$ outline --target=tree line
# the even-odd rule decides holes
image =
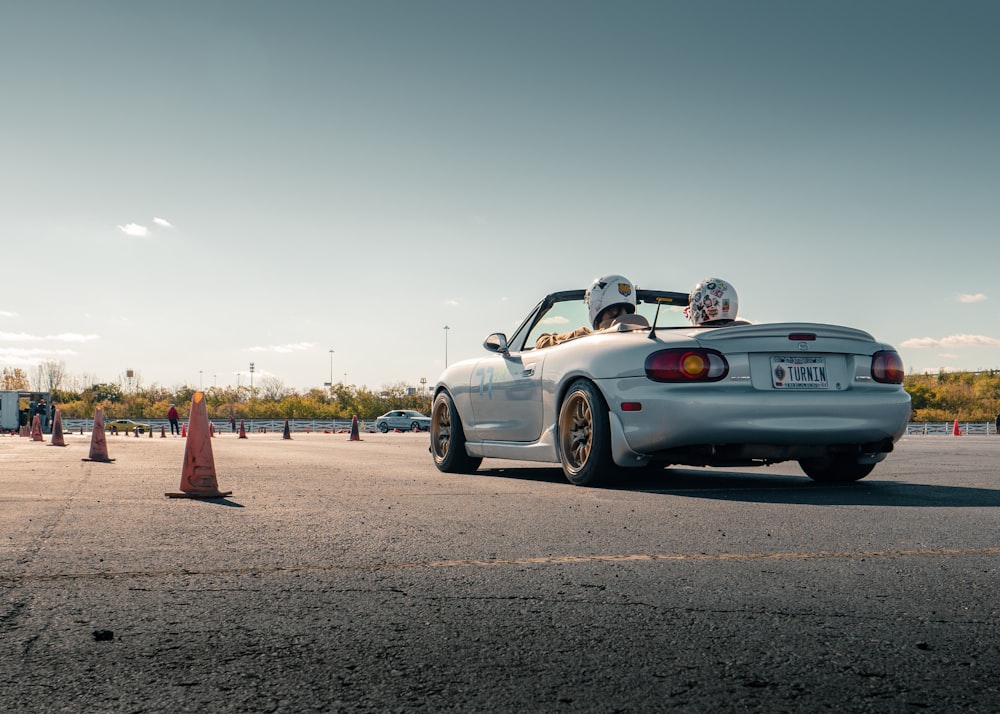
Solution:
[[[276,378],[269,377],[251,391],[248,386],[204,389],[211,419],[280,419],[289,418],[322,420],[359,418],[372,419],[392,409],[414,409],[429,415],[431,394],[396,383],[376,391],[338,383],[329,389],[314,388],[302,393],[288,388]],[[53,384],[32,380],[20,368],[3,368],[0,372],[0,391],[51,391],[52,401],[66,418],[90,418],[99,405],[107,418],[164,419],[171,403],[186,418],[195,389],[188,386],[170,389],[160,386],[141,387],[132,380],[123,378],[114,383],[99,383],[76,389],[62,389],[59,382]],[[992,421],[1000,411],[1000,370],[980,372],[943,372],[935,374],[910,374],[905,377],[904,387],[911,396],[914,422],[947,422],[955,420],[974,422]],[[43,375],[51,381],[65,373],[57,364],[54,369],[45,370]]]
[[[213,419],[310,419],[323,420],[360,418],[372,419],[392,409],[414,409],[429,415],[431,403],[430,394],[399,383],[387,385],[377,391],[341,383],[328,388],[313,388],[303,393],[287,387],[275,378],[265,378],[260,386],[210,387],[203,390],[209,417]],[[105,420],[123,418],[142,420],[165,418],[171,404],[175,404],[182,420],[188,417],[193,395],[199,390],[190,386],[168,388],[158,385],[142,387],[127,380],[110,383],[95,383],[80,389],[68,389],[32,384],[22,369],[3,368],[0,372],[0,391],[49,391],[51,396],[50,403],[56,405],[63,418],[92,418],[96,408],[101,406]]]
[[[957,419],[964,422],[980,422],[993,421],[1000,412],[1000,371],[991,370],[982,372],[944,372],[933,374],[907,375],[903,385],[911,397],[913,414],[911,420],[917,422],[949,422]]]

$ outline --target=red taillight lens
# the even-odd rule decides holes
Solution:
[[[723,355],[717,351],[698,348],[691,349],[674,349],[658,351],[648,356],[645,362],[646,376],[653,381],[668,382],[717,381],[724,378],[728,373],[729,366]]]
[[[902,384],[904,381],[904,370],[902,361],[899,355],[894,351],[878,351],[872,357],[871,375],[874,380],[881,383],[896,384]]]

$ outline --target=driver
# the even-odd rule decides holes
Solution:
[[[615,319],[623,315],[636,313],[636,292],[631,280],[621,275],[613,274],[596,279],[586,290],[584,300],[588,307],[590,321],[594,330],[602,330],[611,326]],[[591,327],[585,325],[566,333],[551,333],[543,334],[536,340],[535,348],[540,349],[553,346],[560,343],[592,333]]]
[[[732,324],[736,319],[738,308],[738,296],[732,285],[726,281],[716,278],[709,278],[698,283],[691,292],[689,296],[689,305],[684,309],[693,326],[719,326]]]

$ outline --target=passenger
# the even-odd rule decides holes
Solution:
[[[738,296],[732,285],[726,281],[716,278],[709,278],[698,283],[689,295],[689,305],[684,311],[694,326],[721,326],[731,324],[736,320],[738,309]]]
[[[636,291],[631,281],[620,275],[610,275],[596,279],[585,292],[584,300],[588,307],[591,326],[582,326],[570,332],[564,333],[549,333],[541,335],[535,342],[536,349],[547,348],[589,334],[594,330],[602,330],[610,327],[616,318],[626,314],[634,314],[636,307]]]

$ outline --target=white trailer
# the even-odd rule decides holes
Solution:
[[[17,430],[20,426],[21,412],[21,400],[24,399],[24,411],[28,411],[40,398],[44,398],[47,404],[51,404],[51,394],[47,392],[36,392],[35,391],[0,391],[0,430],[7,431]],[[29,427],[34,414],[28,414],[28,423]]]
[[[21,393],[16,391],[4,391],[0,393],[0,430],[9,431],[18,429],[20,424],[19,403]]]

